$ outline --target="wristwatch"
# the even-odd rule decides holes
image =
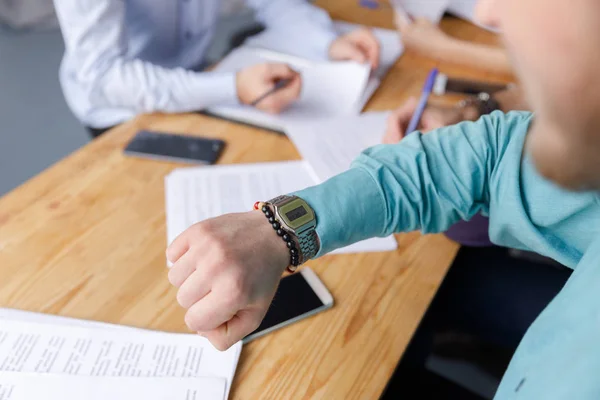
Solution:
[[[319,239],[315,229],[317,223],[315,214],[311,207],[302,199],[296,196],[281,195],[265,203],[272,208],[276,219],[281,224],[281,228],[296,239],[299,249],[300,256],[298,266],[315,257],[319,250],[320,246]]]

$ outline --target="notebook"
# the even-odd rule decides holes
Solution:
[[[286,124],[292,121],[331,116],[356,114],[368,81],[370,70],[368,66],[353,62],[331,62],[311,61],[269,50],[254,48],[244,46],[234,50],[217,65],[215,72],[233,72],[245,67],[266,62],[282,62],[289,65],[300,73],[302,78],[302,90],[299,99],[288,108],[278,115],[273,115],[246,105],[209,107],[206,111],[213,115],[277,131],[283,131]]]
[[[356,114],[360,113],[366,104],[372,96],[389,70],[396,62],[403,52],[403,47],[397,31],[386,29],[369,27],[379,41],[381,47],[380,52],[380,63],[378,69],[372,72],[366,86],[361,99],[357,104],[356,109]],[[293,41],[275,30],[267,30],[262,33],[252,37],[247,40],[244,45],[251,47],[268,49],[288,54],[312,61],[328,61],[325,54],[308,53],[304,52],[307,46],[294,46]],[[333,21],[334,28],[338,34],[345,34],[362,27],[362,25],[341,21]]]

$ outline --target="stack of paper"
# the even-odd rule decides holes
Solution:
[[[255,64],[269,62],[283,62],[289,65],[300,73],[302,78],[302,88],[299,100],[292,104],[288,109],[277,115],[268,114],[250,106],[221,106],[208,108],[207,112],[214,115],[279,131],[283,130],[286,124],[294,120],[301,120],[309,118],[355,114],[365,89],[370,72],[368,66],[352,62],[312,62],[268,50],[242,47],[233,51],[217,66],[216,71],[223,72],[232,72]]]
[[[225,352],[219,352],[205,339],[196,335],[156,332],[107,324],[5,309],[0,309],[0,400],[15,400],[41,398],[50,400],[109,399],[119,399],[143,398],[148,400],[191,399],[223,400],[227,398],[241,350],[241,342]]]
[[[268,29],[261,33],[250,38],[244,43],[244,47],[268,49],[277,52],[292,55],[304,60],[319,61],[328,61],[326,54],[321,54],[302,52],[307,46],[294,46],[282,33],[272,29]],[[372,75],[376,77],[382,78],[393,65],[401,55],[404,50],[397,31],[393,30],[378,28],[370,28],[378,40],[381,47],[379,68]],[[361,27],[361,25],[340,21],[334,21],[334,28],[338,34],[345,34],[355,30]]]
[[[360,112],[379,86],[383,78],[403,53],[403,47],[397,31],[393,30],[378,28],[370,28],[378,40],[381,47],[379,68],[372,72],[362,95],[361,99],[356,106],[356,113]],[[326,62],[327,58],[325,54],[308,53],[302,52],[307,46],[294,46],[293,41],[288,40],[285,36],[275,30],[269,29],[258,35],[252,37],[245,42],[244,46],[249,47],[267,49],[295,56],[305,60],[318,61]],[[334,21],[334,27],[338,34],[345,34],[355,30],[361,27],[361,25],[340,21]]]
[[[254,164],[217,166],[179,169],[168,175],[165,182],[168,243],[190,226],[203,220],[228,213],[249,211],[249,206],[258,200],[269,199],[281,194],[290,193],[316,184],[321,182],[308,164],[300,161]],[[397,248],[397,244],[393,236],[385,238],[377,238],[364,241],[336,251],[336,253],[349,253],[393,250]]]
[[[321,54],[302,54],[294,49],[307,47],[295,46],[284,36],[275,30],[268,30],[250,39],[241,47],[233,51],[218,64],[215,71],[232,72],[248,66],[266,62],[280,62],[288,64],[301,73],[303,85],[300,99],[280,115],[270,115],[248,106],[225,106],[211,107],[206,110],[210,114],[278,131],[284,131],[287,124],[308,119],[350,115],[358,114],[378,87],[383,77],[402,53],[402,48],[396,31],[374,28],[373,30],[381,45],[380,67],[372,73],[367,65],[363,65],[353,62],[331,62]],[[335,22],[335,28],[340,33],[346,33],[360,26],[342,22]]]

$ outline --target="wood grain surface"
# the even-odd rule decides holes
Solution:
[[[163,177],[180,165],[142,160],[124,156],[122,150],[136,132],[143,129],[221,138],[228,142],[220,164],[299,159],[299,155],[292,144],[284,137],[261,130],[195,114],[180,115],[145,115],[117,128],[71,155],[0,199],[0,306],[168,331],[185,332],[184,312],[176,303],[174,289],[168,284],[164,253],[166,244]],[[443,235],[398,234],[398,251],[383,253],[327,256],[309,263],[330,290],[335,300],[333,309],[256,340],[244,348],[232,392],[233,399],[375,399],[380,395],[455,255],[458,246]],[[436,63],[409,53],[404,55],[388,75],[368,106],[368,110],[393,109],[411,95],[418,95],[428,71]],[[391,17],[387,12],[363,10],[349,1],[318,1],[334,18],[391,28]],[[494,36],[462,21],[447,18],[443,23],[444,29],[457,36],[484,43],[494,43]],[[442,72],[478,78],[508,79],[452,66],[439,65]]]

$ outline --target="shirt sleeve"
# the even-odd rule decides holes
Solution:
[[[86,100],[96,107],[117,107],[129,109],[137,113],[154,112],[183,112],[201,109],[209,105],[238,103],[234,73],[198,73],[181,68],[168,69],[137,59],[127,58],[127,40],[125,28],[125,0],[55,0],[55,5],[66,48],[66,56],[78,66],[72,77],[86,94]]]
[[[398,144],[376,146],[364,152],[353,164],[350,170],[329,180],[322,184],[296,193],[300,197],[306,200],[315,211],[318,219],[317,232],[321,241],[320,255],[370,237],[384,237],[396,232],[418,230],[427,233],[443,232],[458,221],[469,219],[478,212],[488,213],[490,197],[500,188],[498,177],[502,168],[502,159],[508,154],[518,164],[523,147],[524,138],[531,118],[529,113],[511,113],[507,115],[496,112],[475,122],[466,122],[429,133],[425,135],[417,132],[408,136]]]
[[[256,10],[256,18],[270,29],[285,33],[293,45],[305,48],[296,50],[302,53],[313,53],[322,58],[327,58],[330,45],[337,36],[328,13],[304,0],[247,0],[248,4]]]

